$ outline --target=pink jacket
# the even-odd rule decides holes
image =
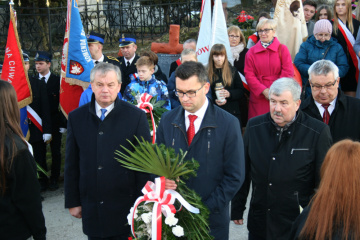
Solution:
[[[260,41],[247,52],[245,62],[245,77],[250,90],[249,109],[248,118],[250,118],[267,113],[270,109],[269,106],[269,102],[262,93],[267,88],[269,88],[274,81],[282,77],[294,77],[294,71],[291,56],[287,47],[282,44],[280,48],[281,50],[281,61],[279,51],[280,41],[275,37],[271,45],[266,48],[262,46]]]

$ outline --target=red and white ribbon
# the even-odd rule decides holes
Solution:
[[[27,115],[28,117],[35,126],[42,132],[43,132],[42,124],[42,120],[38,114],[28,105],[27,108]]]
[[[174,205],[173,205],[176,199],[189,211],[195,214],[200,213],[199,209],[194,207],[187,202],[180,194],[173,190],[165,190],[165,177],[160,177],[155,179],[155,184],[149,180],[142,190],[144,196],[139,197],[134,204],[133,210],[131,213],[132,218],[131,225],[131,229],[133,236],[137,239],[134,228],[134,216],[137,208],[140,203],[145,201],[145,204],[150,202],[154,202],[153,210],[152,215],[152,240],[161,240],[162,232],[162,213],[167,217],[171,213],[175,214],[176,212]]]
[[[156,131],[156,127],[152,111],[153,110],[153,106],[150,102],[150,101],[153,96],[147,93],[143,93],[138,101],[137,107],[141,109],[147,113],[150,113],[152,122],[153,130],[152,143],[155,144]]]

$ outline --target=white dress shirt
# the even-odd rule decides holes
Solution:
[[[100,118],[102,114],[101,109],[103,109],[97,102],[96,100],[95,103],[95,109],[96,115]],[[111,112],[114,107],[114,103],[112,103],[112,104],[105,108],[107,110],[104,115],[105,115],[105,117]]]
[[[136,55],[136,52],[133,57],[129,60],[127,60],[124,56],[124,60],[127,67],[127,62],[131,63],[128,65],[131,65]]]
[[[95,64],[96,61],[99,62],[103,62],[104,60],[104,55],[102,55],[100,59],[97,60],[92,59],[95,66],[96,62]]]
[[[205,101],[205,102],[201,108],[196,112],[195,113],[191,113],[185,110],[185,121],[186,131],[188,130],[190,123],[190,121],[188,117],[190,115],[196,115],[197,117],[195,121],[194,120],[195,134],[196,134],[200,128],[201,124],[208,106],[209,103],[207,97]]]
[[[42,79],[40,78],[45,77],[45,82],[47,83],[49,78],[51,74],[50,70],[48,73],[49,74],[47,74],[44,76],[39,73],[39,79]]]
[[[328,111],[331,117],[332,112],[334,111],[337,97],[333,100],[333,101],[328,104],[330,104],[328,108]],[[325,109],[320,102],[319,104],[318,102],[314,100],[315,103],[319,111],[321,116],[323,116],[323,115],[325,111]]]

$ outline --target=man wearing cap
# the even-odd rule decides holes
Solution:
[[[100,62],[112,63],[116,66],[120,67],[119,61],[114,57],[109,56],[105,56],[102,51],[104,42],[105,36],[104,34],[97,33],[93,31],[91,31],[87,38],[88,42],[89,50],[93,60],[94,64],[96,64]]]
[[[135,63],[139,58],[139,57],[136,53],[137,48],[136,41],[135,37],[128,35],[122,34],[122,36],[119,40],[120,45],[119,43],[120,50],[123,56],[118,58],[122,75],[122,86],[120,91],[123,94],[126,87],[130,82],[130,75],[136,73],[137,71]]]
[[[37,78],[38,77],[29,77],[32,92],[33,100],[31,104],[27,106],[28,114],[30,114],[29,120],[29,127],[30,137],[29,142],[33,148],[34,157],[36,161],[42,168],[47,169],[46,164],[46,143],[51,137],[51,122],[50,109],[45,81]],[[23,56],[26,72],[28,72],[30,68],[29,55],[23,51]],[[40,173],[40,179],[39,179],[42,188],[47,186],[47,178],[44,173]],[[41,128],[38,124],[41,118]]]
[[[311,65],[308,71],[309,75],[309,81],[311,88],[311,96],[305,99],[301,106],[302,111],[314,118],[324,122],[329,126],[334,143],[335,143],[341,140],[349,138],[355,141],[360,141],[360,100],[346,95],[339,89],[339,69],[332,61],[326,60],[319,60]]]
[[[59,188],[58,184],[58,180],[60,175],[61,159],[61,154],[60,150],[61,146],[61,139],[62,135],[66,130],[66,120],[59,108],[60,81],[60,77],[54,74],[50,71],[52,57],[50,53],[42,51],[38,51],[35,57],[35,62],[36,70],[39,74],[34,77],[46,82],[46,85],[48,101],[50,106],[51,126],[51,137],[47,136],[47,138],[43,141],[49,141],[52,137],[50,144],[52,156],[51,173],[50,182],[50,186],[46,181],[41,183],[41,187],[44,192],[49,186],[49,190],[55,190]],[[45,164],[44,166],[44,170],[48,170]]]

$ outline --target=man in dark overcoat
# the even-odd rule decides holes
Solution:
[[[50,71],[51,65],[52,56],[49,52],[38,51],[35,57],[35,63],[36,69],[38,73],[35,77],[43,81],[45,81],[50,109],[51,123],[51,139],[50,144],[52,160],[51,169],[50,183],[48,186],[50,190],[55,190],[59,188],[58,182],[60,174],[61,162],[61,141],[62,135],[66,130],[66,119],[59,107],[60,83],[60,77]],[[42,190],[48,189],[46,184],[42,186]]]
[[[141,189],[150,178],[148,174],[137,172],[124,168],[115,158],[115,150],[125,152],[120,146],[131,149],[130,141],[136,145],[135,137],[150,140],[150,132],[145,112],[130,104],[119,99],[118,94],[121,87],[121,74],[119,68],[109,63],[98,63],[91,71],[90,79],[92,84],[93,94],[91,102],[84,105],[71,112],[68,119],[68,131],[66,145],[65,176],[65,207],[69,209],[71,215],[78,218],[82,218],[84,232],[90,240],[120,240],[127,239],[130,234],[130,228],[127,224],[127,216],[137,197],[141,195]]]
[[[51,120],[49,103],[47,93],[46,85],[45,81],[32,76],[31,78],[29,75],[29,80],[31,87],[33,100],[32,103],[27,106],[27,111],[31,113],[32,118],[28,119],[29,123],[29,131],[30,135],[29,142],[33,148],[34,157],[36,161],[43,169],[47,169],[46,162],[46,142],[51,136]],[[30,68],[29,55],[23,51],[23,57],[26,71],[28,72]],[[42,186],[47,185],[47,177],[44,173],[39,173],[39,180]]]
[[[338,67],[332,62],[328,60],[320,60],[312,64],[312,65],[309,69],[309,80],[312,95],[307,98],[301,105],[301,110],[312,117],[325,122],[329,126],[334,143],[344,139],[349,138],[356,141],[360,141],[360,100],[346,95],[339,89],[339,82],[340,80]]]
[[[210,234],[218,240],[229,239],[229,203],[244,181],[244,158],[243,143],[239,121],[232,115],[211,103],[206,96],[209,90],[210,86],[204,66],[200,63],[191,61],[181,64],[176,71],[176,94],[179,98],[181,105],[171,111],[164,114],[161,119],[157,133],[157,143],[161,143],[174,148],[177,153],[181,150],[187,151],[187,158],[193,158],[199,162],[200,166],[197,173],[197,177],[190,179],[187,183],[188,187],[195,190],[201,197],[203,202],[210,209],[210,216],[209,221],[211,230]],[[174,181],[166,180],[166,189],[176,189],[176,185]]]
[[[249,120],[244,137],[246,168],[246,181],[232,202],[231,218],[236,224],[243,225],[243,214],[251,181],[253,189],[248,217],[249,240],[287,240],[293,222],[300,213],[301,209],[307,206],[320,180],[320,169],[325,156],[332,143],[330,131],[327,125],[307,115],[299,110],[301,99],[300,101],[301,88],[297,82],[290,78],[282,78],[275,81],[271,86],[269,92],[270,112],[256,117]]]

